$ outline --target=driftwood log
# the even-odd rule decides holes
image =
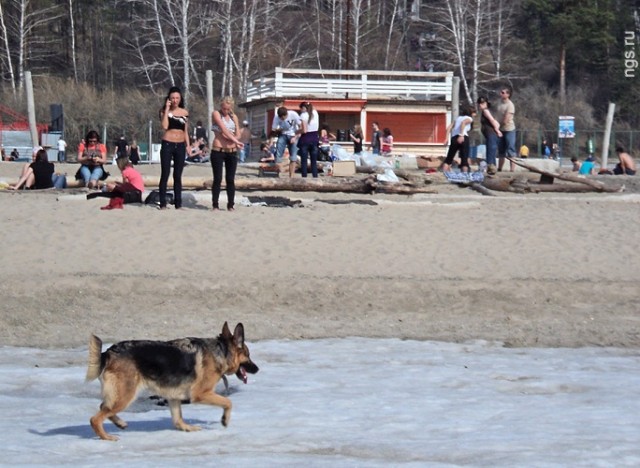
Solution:
[[[372,193],[406,194],[425,193],[437,193],[431,188],[410,184],[392,184],[377,181],[374,174],[365,178],[347,177],[305,178],[239,178],[235,180],[236,189],[242,190],[278,191],[329,192]],[[206,185],[209,189],[213,181],[207,181]]]
[[[380,182],[376,180],[375,173],[366,178],[350,177],[336,177],[308,178],[304,179],[284,177],[280,178],[236,178],[235,183],[236,189],[242,190],[269,191],[320,192],[369,193],[382,193],[407,195],[421,193],[438,193],[434,189],[425,186],[431,181],[418,180],[414,183],[408,182],[392,183]],[[210,190],[212,186],[212,180],[204,177],[182,177],[183,189],[200,190]],[[146,188],[158,187],[160,179],[158,176],[151,176],[143,175],[144,184]],[[67,188],[77,188],[84,187],[82,183],[71,178],[67,183]],[[109,177],[104,183],[122,181],[116,177]],[[167,184],[170,190],[173,186],[172,177]],[[222,187],[226,185],[223,180]]]
[[[591,188],[591,191],[604,192],[622,192],[625,188],[623,184],[607,184],[585,177],[568,173],[556,173],[542,170],[518,160],[507,157],[510,161],[532,172],[540,174],[543,182],[539,187],[545,184],[553,183],[553,180],[556,179],[571,182],[578,184],[583,184]],[[565,187],[560,190],[546,189],[542,189],[538,191],[564,191],[568,192],[573,191],[579,192],[584,191],[590,191],[583,188],[574,187],[576,190],[570,190]]]
[[[508,178],[488,177],[484,179],[481,185],[486,189],[493,191],[520,193],[538,193],[543,192],[576,193],[593,191],[593,188],[586,185],[576,184],[542,184],[531,181],[521,177],[520,178],[514,177]],[[472,184],[476,186],[481,184]],[[476,189],[478,188],[470,187]]]
[[[465,184],[465,185],[486,195],[490,195],[490,191],[495,191],[521,193],[532,193],[549,192],[566,193],[601,192],[620,192],[624,190],[624,185],[618,184],[607,184],[584,177],[566,173],[558,173],[542,170],[518,160],[506,158],[533,173],[540,174],[540,180],[536,182],[522,176],[504,177],[486,177],[482,183],[482,187],[487,191],[480,190],[479,184],[475,183]],[[554,184],[555,179],[561,180],[568,183]]]

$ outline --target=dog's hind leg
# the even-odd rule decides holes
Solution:
[[[168,403],[170,410],[173,424],[177,429],[188,432],[198,431],[202,429],[198,426],[190,425],[183,420],[181,408],[181,399],[169,399]]]
[[[127,423],[116,415],[127,408],[136,396],[137,386],[137,382],[118,378],[107,371],[103,375],[103,401],[98,412],[90,419],[90,423],[95,433],[103,440],[117,441],[118,437],[111,435],[104,430],[103,424],[105,419],[109,419],[118,427],[122,429],[127,428]]]
[[[108,418],[108,419],[112,421],[118,428],[122,429],[126,429],[128,426],[127,422],[122,419],[116,415],[114,415]]]

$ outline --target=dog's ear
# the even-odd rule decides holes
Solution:
[[[226,339],[232,339],[232,335],[229,328],[228,324],[225,320],[225,322],[222,329],[222,337]]]
[[[240,348],[244,346],[244,328],[242,323],[238,323],[235,328],[234,333],[234,341],[236,344],[236,346],[240,347]]]

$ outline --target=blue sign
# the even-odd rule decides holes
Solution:
[[[559,116],[559,127],[558,138],[575,138],[575,121],[573,116]]]

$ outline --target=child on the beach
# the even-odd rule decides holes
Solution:
[[[277,135],[275,132],[271,132],[269,139],[260,144],[260,149],[262,156],[259,162],[275,162]]]
[[[581,164],[577,157],[573,156],[571,159],[572,167],[572,172],[579,172],[580,170]]]

